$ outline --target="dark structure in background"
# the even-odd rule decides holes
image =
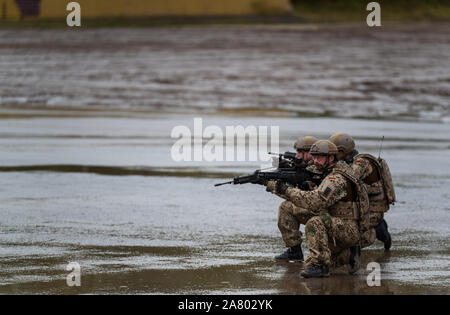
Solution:
[[[38,16],[40,11],[40,0],[15,0],[16,3],[21,13],[22,18],[23,17],[32,16]]]

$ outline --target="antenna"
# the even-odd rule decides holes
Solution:
[[[379,154],[378,159],[380,159],[381,152],[384,138],[384,136],[383,134],[381,141],[379,150]]]

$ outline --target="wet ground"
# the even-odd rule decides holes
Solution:
[[[381,117],[391,119],[449,120],[450,76],[450,23],[444,24],[427,24],[385,25],[379,28],[369,28],[365,24],[349,26],[329,25],[229,26],[122,29],[6,30],[0,30],[0,105],[17,107],[137,109],[169,112],[229,111],[234,109],[260,111],[283,111],[295,116]]]
[[[450,294],[450,137],[450,47],[449,24],[384,26],[380,29],[352,26],[233,26],[133,29],[35,30],[0,30],[0,197],[0,293],[28,293],[259,294]],[[381,135],[385,136],[381,155],[390,163],[399,202],[385,215],[393,238],[393,249],[386,253],[379,242],[363,251],[363,266],[356,276],[348,276],[345,269],[333,270],[331,278],[306,280],[300,277],[301,263],[278,263],[272,258],[285,249],[277,225],[277,209],[281,199],[254,185],[213,187],[213,184],[259,168],[261,162],[175,162],[169,153],[175,140],[170,137],[173,127],[183,125],[193,130],[194,117],[202,117],[204,126],[280,126],[280,151],[291,150],[296,137],[309,134],[324,139],[338,131],[345,131],[355,137],[359,150],[378,155]],[[71,261],[81,265],[81,287],[68,287],[66,266]],[[381,264],[381,287],[369,287],[366,282],[370,261]]]
[[[324,139],[337,130],[345,130],[354,135],[361,151],[377,154],[382,133],[385,137],[382,156],[388,160],[393,174],[399,202],[385,215],[393,238],[392,250],[386,253],[380,242],[363,251],[363,267],[356,276],[348,276],[344,270],[333,270],[331,278],[307,280],[300,278],[301,263],[276,263],[272,257],[285,249],[276,225],[279,198],[254,185],[213,187],[213,184],[260,167],[257,162],[192,162],[176,163],[171,160],[170,150],[175,140],[169,137],[172,126],[185,125],[192,129],[194,116],[184,115],[151,114],[140,118],[13,118],[0,120],[0,172],[3,184],[0,190],[2,215],[0,222],[0,293],[215,293],[324,294],[332,293],[371,294],[450,293],[449,203],[450,167],[450,125],[441,123],[394,122],[327,118],[264,118],[203,116],[204,126],[216,125],[221,128],[230,125],[280,125],[280,150],[289,150],[297,135],[309,133]],[[66,284],[66,265],[73,261],[78,262],[82,270],[82,286],[70,289]],[[368,287],[366,264],[373,261],[381,264],[381,287]]]

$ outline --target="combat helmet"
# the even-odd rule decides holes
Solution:
[[[294,147],[296,150],[305,151],[309,151],[314,143],[318,141],[318,139],[312,136],[304,136],[306,137],[302,137],[298,138],[294,145]]]
[[[352,153],[355,149],[355,143],[352,137],[349,135],[345,133],[337,133],[333,135],[328,139],[328,140],[335,144],[339,151],[343,151],[345,155]]]
[[[319,140],[313,144],[310,150],[311,155],[327,155],[325,156],[335,155],[338,153],[338,149],[335,144],[328,140]]]

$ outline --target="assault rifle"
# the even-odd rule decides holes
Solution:
[[[303,168],[280,168],[273,171],[267,171],[257,170],[253,173],[245,175],[234,177],[233,180],[222,183],[215,184],[214,186],[219,186],[227,184],[245,184],[249,183],[258,184],[264,185],[267,181],[272,180],[279,180],[286,183],[296,187],[304,187],[306,181],[311,181],[317,185],[319,185],[323,178],[322,174],[309,171]]]

